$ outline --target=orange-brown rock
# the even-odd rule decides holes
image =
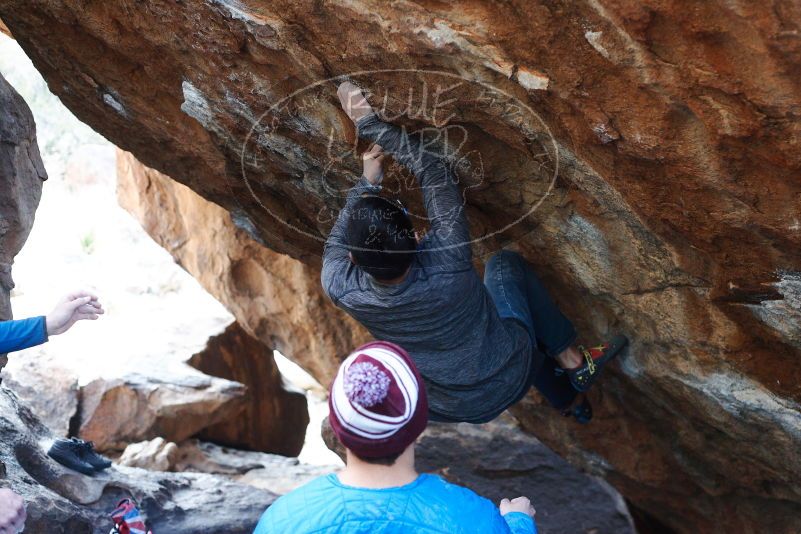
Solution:
[[[179,264],[197,279],[205,289],[223,303],[247,332],[265,345],[291,357],[324,384],[334,376],[339,360],[353,348],[367,339],[367,333],[345,314],[330,306],[320,286],[318,269],[301,263],[267,248],[254,241],[245,230],[239,229],[225,209],[205,200],[190,189],[141,164],[130,154],[118,152],[118,196],[120,203],[136,217],[151,236],[174,256]]]
[[[466,198],[475,237],[487,235],[522,216],[520,223],[475,245],[480,256],[511,240],[536,265],[587,342],[613,330],[626,332],[634,341],[631,350],[594,390],[596,420],[580,428],[542,407],[533,395],[515,411],[526,427],[573,462],[608,478],[641,514],[679,532],[765,531],[785,533],[801,531],[801,386],[801,276],[801,154],[799,150],[801,95],[801,10],[791,1],[681,3],[664,0],[441,2],[202,0],[85,3],[78,0],[0,0],[0,16],[64,102],[82,119],[143,162],[185,184],[230,213],[238,228],[235,240],[217,236],[232,227],[192,222],[194,264],[181,256],[187,230],[168,202],[146,201],[146,225],[154,228],[160,217],[177,227],[159,239],[239,317],[252,312],[245,326],[325,381],[354,331],[350,323],[337,324],[320,295],[312,309],[329,323],[312,323],[303,298],[313,293],[322,243],[350,174],[358,172],[359,160],[345,150],[354,133],[335,102],[335,83],[323,83],[282,102],[284,98],[323,79],[376,68],[394,71],[352,76],[375,93],[374,105],[387,93],[385,114],[407,124],[453,127],[469,139],[459,149],[469,188]],[[402,70],[436,70],[462,79],[447,88],[446,122],[421,109],[423,80],[436,89],[436,76]],[[265,251],[255,240],[304,262],[305,266]],[[415,191],[401,195],[413,213],[420,213]],[[328,344],[325,351],[310,332],[310,323]],[[290,280],[296,289],[277,295],[278,285]],[[293,347],[293,332],[307,332]]]
[[[203,429],[198,438],[236,448],[268,452],[289,456],[297,456],[303,447],[309,415],[305,393],[285,384],[274,360],[273,350],[246,333],[238,323],[232,323],[223,333],[210,339],[206,348],[191,358],[188,363],[203,373],[237,382],[246,385],[245,409],[241,413]]]
[[[80,389],[79,438],[93,442],[98,450],[123,450],[130,443],[160,437],[172,441],[180,441],[189,438],[207,427],[236,417],[245,407],[245,389],[243,385],[232,381],[205,375],[190,368],[178,368],[166,365],[161,368],[149,368],[140,373],[111,378],[97,378]]]
[[[14,38],[13,37],[10,32],[10,31],[5,25],[1,19],[0,21],[0,33],[2,33],[12,38]]]

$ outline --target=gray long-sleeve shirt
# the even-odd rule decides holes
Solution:
[[[397,285],[383,285],[350,261],[345,236],[349,210],[362,194],[374,194],[381,189],[363,178],[349,191],[345,205],[329,235],[323,256],[322,285],[331,300],[366,327],[375,338],[397,343],[410,353],[425,380],[432,414],[446,420],[482,422],[495,417],[519,397],[527,386],[531,354],[531,340],[523,326],[512,319],[501,319],[490,296],[472,264],[469,230],[464,211],[463,197],[447,164],[440,156],[427,150],[426,142],[418,134],[408,134],[401,128],[380,121],[376,115],[369,115],[358,122],[359,135],[377,143],[415,174],[421,187],[431,228],[421,243],[408,276]]]

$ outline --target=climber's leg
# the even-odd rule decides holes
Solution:
[[[575,353],[575,364],[580,366],[581,358],[573,346],[577,336],[574,326],[560,310],[550,297],[544,286],[528,262],[519,254],[509,251],[503,251],[507,257],[506,261],[512,263],[516,270],[520,272],[525,284],[525,293],[529,308],[537,344],[548,356],[555,359],[564,367],[568,367],[565,363],[571,363],[572,357]]]
[[[486,266],[484,282],[498,309],[499,315],[503,318],[513,318],[526,325],[532,340],[533,352],[536,356],[543,353],[550,357],[536,357],[532,360],[538,364],[532,366],[529,383],[537,388],[552,406],[561,409],[571,405],[577,394],[566,374],[557,374],[560,367],[555,358],[572,346],[576,338],[576,333],[572,324],[558,309],[527,262],[517,253],[510,251],[501,251],[491,257]]]
[[[515,252],[503,250],[492,256],[486,266],[484,283],[492,293],[498,293],[500,302],[499,314],[512,317],[526,324],[530,331],[534,342],[545,354],[558,361],[573,350],[572,345],[576,339],[577,335],[572,323],[564,316],[550,297],[531,267],[522,256]],[[577,364],[582,363],[579,355]]]
[[[518,253],[503,251],[495,256],[503,255],[503,263],[507,266],[505,271],[517,273],[514,279],[523,279],[525,286],[525,292],[532,329],[538,346],[560,365],[554,370],[559,381],[554,383],[546,369],[541,370],[534,383],[542,391],[550,387],[555,387],[561,379],[560,372],[565,375],[574,389],[580,392],[586,392],[598,377],[606,364],[619,354],[628,343],[627,337],[620,335],[615,336],[609,341],[588,349],[573,345],[576,339],[576,334],[572,324],[559,310],[530,266]]]
[[[561,368],[555,359],[551,358],[544,358],[543,363],[535,375],[531,378],[531,385],[536,388],[545,399],[555,408],[561,410],[567,409],[573,403],[579,393],[572,385],[566,373],[561,372]]]

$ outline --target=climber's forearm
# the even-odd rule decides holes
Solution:
[[[465,213],[463,197],[458,187],[456,178],[447,161],[438,150],[429,149],[420,133],[409,133],[404,129],[392,124],[382,122],[375,114],[369,114],[357,123],[358,135],[378,144],[415,175],[421,187],[427,215],[431,225],[430,241],[436,241],[434,247],[449,250],[451,256],[457,255],[469,259],[470,254],[469,241],[469,228]],[[433,142],[429,145],[433,148],[439,147]]]

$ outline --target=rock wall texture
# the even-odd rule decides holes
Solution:
[[[13,392],[0,387],[0,434],[4,442],[0,450],[0,487],[10,487],[24,498],[27,510],[26,534],[107,534],[112,526],[108,515],[120,498],[133,497],[147,516],[149,525],[156,532],[211,534],[246,534],[251,533],[264,509],[275,500],[276,495],[268,491],[232,482],[225,477],[195,473],[164,473],[117,466],[92,477],[84,476],[63,467],[48,457],[45,452],[54,437],[18,399]]]
[[[94,443],[97,449],[103,451],[121,451],[130,443],[158,437],[179,442],[196,435],[224,445],[297,457],[302,448],[309,419],[305,395],[284,383],[273,357],[273,350],[246,334],[237,322],[228,325],[222,324],[207,341],[197,340],[192,332],[182,331],[177,338],[164,342],[167,349],[156,358],[139,358],[133,367],[119,369],[117,373],[88,377],[64,364],[63,359],[37,354],[25,358],[15,357],[2,372],[3,385],[9,389],[58,437],[76,435]]]
[[[345,314],[330,306],[319,284],[319,269],[270,250],[251,239],[247,232],[237,227],[229,214],[218,206],[205,200],[190,189],[141,164],[132,155],[119,152],[118,157],[118,196],[120,203],[138,219],[149,234],[175,257],[177,262],[198,280],[205,289],[223,303],[247,332],[265,345],[291,357],[324,384],[333,379],[339,359],[368,338],[367,332]]]
[[[98,450],[122,450],[130,443],[161,436],[174,442],[189,438],[211,425],[238,417],[245,408],[245,387],[239,383],[206,375],[187,366],[183,368],[166,368],[109,379],[99,378],[81,387],[78,417],[78,434],[81,439],[94,442]]]
[[[668,0],[490,1],[440,2],[201,0],[85,3],[78,0],[0,0],[0,16],[66,105],[81,118],[145,164],[185,184],[218,206],[213,225],[196,219],[187,227],[167,195],[140,208],[150,232],[236,314],[252,334],[298,361],[324,382],[357,332],[349,322],[338,324],[315,288],[321,243],[359,158],[347,150],[354,133],[335,102],[335,83],[308,84],[348,74],[372,91],[385,116],[411,126],[435,125],[462,134],[457,155],[467,191],[465,195],[479,257],[511,241],[535,264],[587,342],[615,329],[635,340],[630,352],[595,391],[596,421],[579,428],[542,408],[534,395],[515,410],[525,427],[573,462],[607,478],[643,516],[679,532],[795,532],[801,530],[801,417],[799,413],[801,336],[801,195],[798,116],[801,99],[801,11],[793,1],[683,3]],[[411,211],[419,214],[418,192],[400,191]],[[442,95],[443,121],[431,112],[431,99]],[[313,313],[329,322],[314,323],[305,299],[314,294]],[[303,266],[267,250],[258,243],[303,261]],[[393,69],[364,76],[354,72],[377,69]],[[405,183],[392,172],[388,184]],[[291,280],[293,291],[277,292]]]
[[[11,318],[10,293],[14,286],[11,271],[14,257],[20,251],[30,232],[42,192],[42,183],[47,177],[38,149],[34,119],[26,103],[4,78],[0,75],[0,320],[7,320]],[[0,355],[0,369],[6,364],[5,355]]]

